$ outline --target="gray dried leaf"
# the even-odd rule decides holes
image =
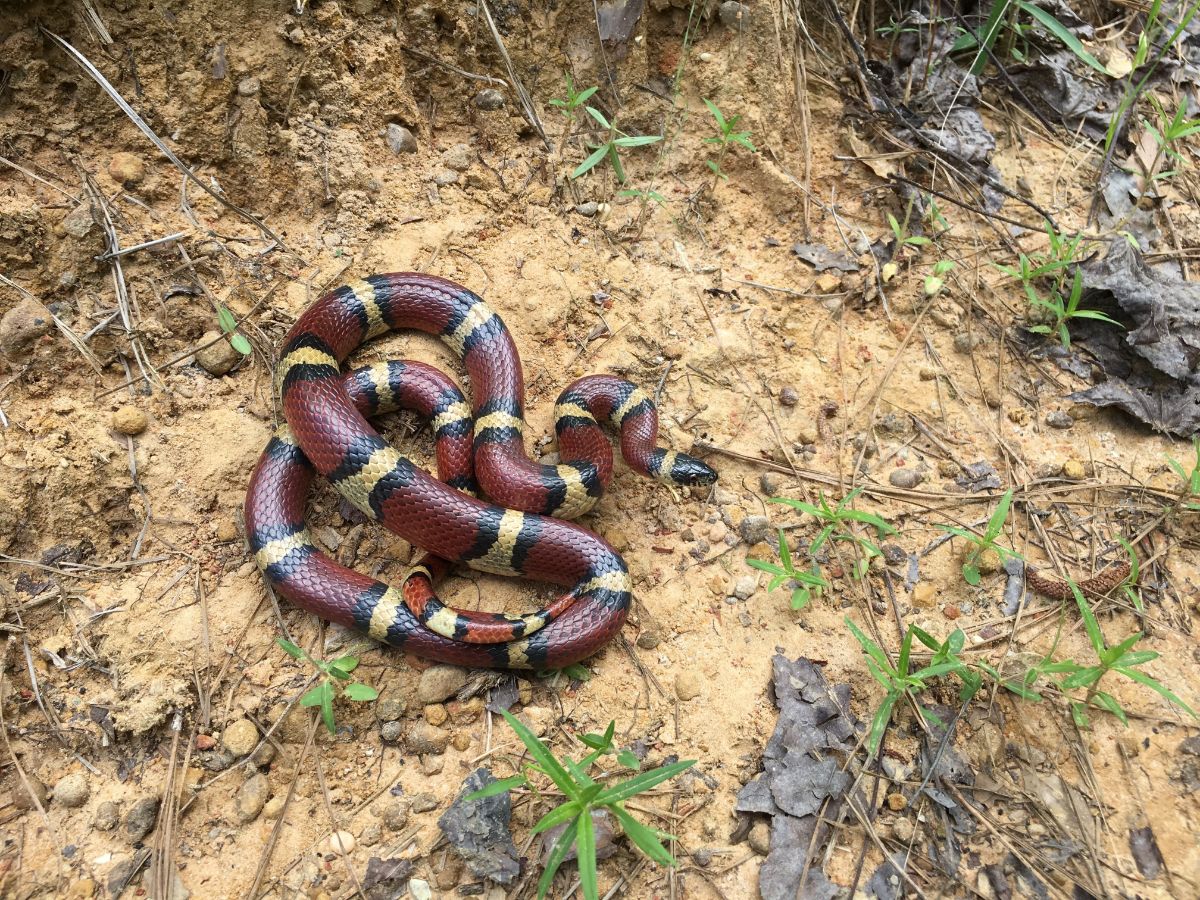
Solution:
[[[645,0],[617,0],[599,5],[596,10],[598,31],[602,41],[621,44],[629,40],[643,12]]]
[[[1129,842],[1132,855],[1140,873],[1145,879],[1155,879],[1162,873],[1164,861],[1152,830],[1150,826],[1130,830]]]
[[[477,876],[488,878],[502,884],[510,884],[519,873],[520,864],[509,826],[511,818],[511,800],[508,792],[469,802],[463,801],[465,796],[482,789],[496,780],[488,769],[480,768],[467,777],[457,800],[438,820],[439,827],[447,839]]]
[[[955,483],[969,493],[973,493],[988,490],[996,490],[1000,488],[1001,482],[994,466],[985,460],[965,466],[963,473],[954,479]]]

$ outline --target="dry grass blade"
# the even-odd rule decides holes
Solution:
[[[89,74],[145,136],[190,180],[194,182],[219,203],[252,224],[281,247],[287,249],[282,239],[257,217],[229,202],[193,173],[149,126],[88,58],[59,36],[43,28],[42,32],[62,49],[82,68]]]
[[[487,0],[482,0],[479,7],[483,13],[485,21],[490,31],[498,51],[503,59],[511,84],[520,101],[525,117],[540,136],[547,150],[552,148],[538,116],[531,97],[518,76],[513,63],[507,51],[502,38],[493,19]]]

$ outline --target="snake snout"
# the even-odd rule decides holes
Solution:
[[[672,470],[673,477],[682,484],[703,486],[712,484],[718,480],[718,473],[705,463],[695,458],[681,454],[677,458]]]

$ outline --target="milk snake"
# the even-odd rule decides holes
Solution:
[[[304,312],[284,340],[275,376],[286,424],[276,429],[250,481],[245,508],[247,533],[256,561],[276,590],[295,605],[426,658],[463,665],[527,669],[557,669],[591,655],[622,628],[631,601],[629,569],[616,550],[598,535],[566,520],[588,511],[613,478],[612,449],[599,424],[604,421],[619,431],[622,454],[632,470],[669,485],[711,484],[718,476],[706,464],[686,454],[655,447],[659,421],[652,401],[632,383],[610,376],[586,376],[567,387],[555,404],[559,465],[540,465],[528,459],[524,446],[524,385],[520,360],[511,335],[499,317],[476,294],[448,280],[416,273],[372,275],[326,293]],[[427,553],[396,588],[342,566],[319,551],[305,524],[306,498],[316,472],[329,479],[346,501]],[[439,602],[433,588],[452,562],[490,573],[517,575],[570,588],[566,593],[536,613],[519,616],[454,610]],[[472,406],[447,376],[420,363],[382,363],[343,375],[341,365],[365,341],[397,329],[418,329],[438,336],[463,360],[471,384]],[[397,452],[369,424],[366,417],[396,408],[410,408],[429,418],[436,440],[439,481]],[[475,498],[481,488],[492,503]]]

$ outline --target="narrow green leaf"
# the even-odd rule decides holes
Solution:
[[[518,775],[495,781],[481,789],[464,796],[463,802],[472,802],[505,793],[516,787],[524,786],[528,780],[525,775]]]
[[[1098,60],[1085,49],[1079,39],[1050,13],[1034,5],[1026,0],[1015,0],[1021,9],[1044,26],[1051,33],[1072,51],[1078,58],[1097,71],[1108,77],[1107,70]]]
[[[501,714],[529,751],[543,771],[563,793],[572,799],[577,798],[579,790],[566,771],[542,741],[527,727],[508,711],[502,709]]]
[[[218,318],[219,324],[223,332],[228,334],[236,330],[237,325],[236,319],[230,310],[225,305],[218,305]]]
[[[538,900],[544,900],[555,875],[574,843],[577,833],[579,820],[577,819],[569,824],[555,843],[547,859],[546,866],[538,883],[537,890]]]
[[[571,176],[572,180],[577,179],[598,165],[608,152],[610,145],[604,144],[596,149],[583,163],[572,172]]]
[[[275,641],[283,650],[291,656],[297,659],[303,659],[304,653],[298,646],[284,638],[280,637]]]
[[[605,129],[611,131],[612,127],[606,118],[600,112],[589,106],[584,108],[586,113],[590,115],[593,119]]]
[[[326,689],[321,706],[321,713],[322,719],[326,727],[330,734],[336,734],[336,727],[333,708],[333,692],[332,685],[326,682],[325,687]]]
[[[1194,710],[1166,687],[1152,677],[1136,670],[1117,666],[1114,670],[1160,694],[1165,699],[1179,707],[1195,718],[1200,718]]]
[[[580,801],[570,801],[555,808],[541,818],[530,831],[536,834],[562,823],[580,814],[586,807]]]
[[[683,760],[670,765],[646,771],[606,789],[595,797],[595,805],[603,805],[626,800],[678,775],[695,764],[696,760]]]
[[[1097,691],[1093,696],[1093,700],[1097,702],[1101,707],[1107,710],[1117,717],[1127,728],[1129,724],[1126,713],[1113,696],[1101,691]]]
[[[346,698],[353,701],[362,702],[368,702],[376,700],[379,695],[377,690],[370,685],[359,683],[355,683],[346,686],[343,693]]]
[[[660,865],[667,866],[675,866],[676,862],[669,852],[662,844],[658,833],[637,820],[618,804],[613,804],[606,807],[617,818],[625,833],[651,860]]]

